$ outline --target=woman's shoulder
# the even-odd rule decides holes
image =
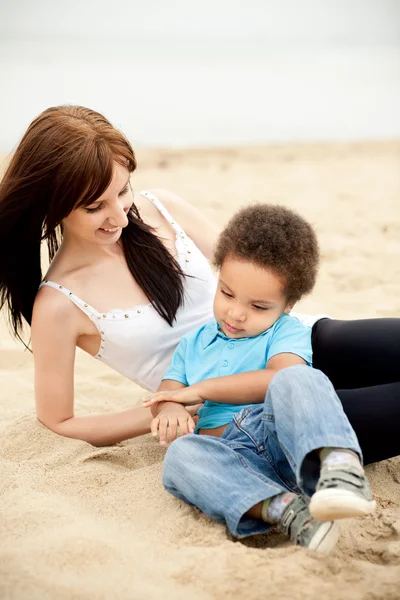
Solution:
[[[148,191],[157,198],[179,225],[200,249],[207,258],[211,258],[216,241],[220,230],[197,208],[192,204],[177,194],[163,188],[152,188],[146,191]]]
[[[188,205],[189,203],[177,194],[171,191],[164,188],[147,188],[144,192],[148,192],[157,198],[164,204],[167,209],[171,208],[175,206],[184,205]]]
[[[68,291],[77,297],[86,298],[92,282],[97,280],[96,273],[101,267],[103,263],[100,259],[95,261],[91,258],[82,253],[77,258],[75,254],[71,254],[67,251],[60,249],[51,263],[40,287],[36,299],[38,300],[43,296],[45,299],[50,298],[54,298],[55,305],[59,304],[61,307],[64,303],[68,307],[71,303],[68,297]]]
[[[44,320],[47,322],[50,321],[70,320],[71,316],[75,314],[74,306],[70,300],[63,294],[53,287],[42,285],[39,289],[36,295],[33,308],[32,323]]]
[[[184,221],[187,211],[190,211],[191,206],[188,202],[178,195],[170,191],[163,188],[148,188],[135,197],[135,204],[140,208],[141,212],[148,213],[154,215],[159,215],[160,213],[159,209],[154,203],[154,198],[156,198],[161,204],[174,218],[178,222],[179,218]]]
[[[199,217],[202,213],[191,203],[178,194],[164,188],[151,188],[145,191],[147,191],[158,199],[171,215],[177,220],[185,221],[193,215],[195,210]],[[182,227],[185,223],[181,223]]]
[[[80,334],[90,333],[90,325],[88,325],[86,316],[75,304],[69,297],[69,289],[64,276],[59,279],[50,279],[49,275],[45,282],[49,281],[50,285],[41,285],[36,295],[33,307],[32,320],[32,331],[47,329],[54,327],[66,329],[74,336]]]

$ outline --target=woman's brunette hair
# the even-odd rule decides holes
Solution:
[[[60,224],[75,208],[88,206],[103,194],[112,180],[114,160],[133,172],[136,167],[136,159],[130,143],[105,117],[94,111],[80,106],[61,106],[47,109],[31,123],[15,152],[0,184],[0,308],[7,303],[13,332],[21,341],[22,317],[30,324],[35,297],[42,279],[41,264],[41,241],[47,240],[50,262],[57,251],[62,234]],[[183,281],[184,275],[179,265],[149,226],[143,222],[134,204],[128,214],[128,224],[122,231],[121,240],[128,267],[156,310],[171,326],[184,295]]]

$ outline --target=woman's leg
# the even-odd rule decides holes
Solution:
[[[316,322],[312,329],[313,366],[326,374],[336,389],[352,389],[400,382],[400,318],[371,319],[346,321],[330,319],[322,319]]]
[[[331,380],[343,405],[344,410],[358,437],[366,464],[386,459],[400,454],[400,439],[398,432],[400,421],[400,318],[346,321],[324,319],[319,321],[314,325],[312,334],[314,367],[323,371]]]
[[[400,455],[400,437],[399,433],[400,423],[400,383],[395,383],[364,388],[345,390],[336,390],[348,418],[357,435],[363,453],[364,465]]]

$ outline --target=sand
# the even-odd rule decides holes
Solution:
[[[238,542],[231,539],[223,527],[165,493],[160,478],[164,452],[149,435],[108,448],[97,449],[84,442],[62,438],[48,431],[34,419],[32,356],[11,339],[4,324],[0,331],[0,431],[2,438],[0,454],[0,598],[16,600],[185,599],[260,599],[399,600],[400,594],[400,457],[367,467],[379,508],[374,515],[361,520],[344,522],[341,540],[333,555],[325,558],[289,545],[278,533]],[[302,145],[181,151],[139,150],[139,169],[133,180],[135,189],[165,187],[180,193],[222,225],[239,205],[256,201],[272,201],[296,208],[316,225],[323,250],[323,263],[316,291],[297,308],[307,312],[323,312],[342,318],[400,316],[400,142]],[[76,372],[76,402],[78,414],[120,410],[138,404],[141,390],[82,352],[78,352]]]

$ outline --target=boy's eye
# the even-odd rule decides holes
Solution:
[[[261,306],[257,305],[253,305],[253,307],[257,310],[264,311],[268,310],[268,307]]]
[[[233,295],[221,289],[221,293],[227,297],[230,298],[234,297],[233,296]]]

